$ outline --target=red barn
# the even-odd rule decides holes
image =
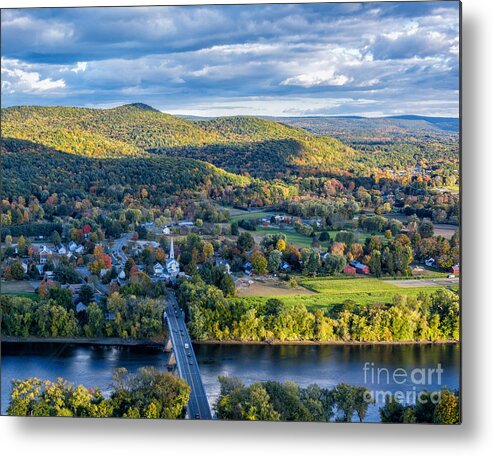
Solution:
[[[454,274],[458,274],[456,275],[460,274],[460,268],[459,264],[455,265],[451,268],[451,273]]]
[[[353,267],[349,265],[348,265],[343,268],[343,273],[348,274],[356,275],[356,268]]]
[[[368,266],[361,263],[357,261],[351,261],[350,264],[353,268],[355,268],[357,273],[366,275],[370,273],[370,270]]]

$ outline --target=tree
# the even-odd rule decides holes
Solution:
[[[394,397],[387,396],[385,400],[385,405],[379,409],[380,418],[381,422],[386,423],[402,423],[404,419],[404,415],[405,407],[398,401],[393,398]]]
[[[258,250],[254,251],[250,257],[250,261],[253,267],[257,274],[262,275],[263,273],[264,275],[267,270],[268,263],[263,253]]]
[[[61,243],[61,237],[58,231],[54,230],[51,236],[51,238],[52,242],[55,246]]]
[[[92,301],[94,294],[92,287],[88,285],[84,284],[85,285],[82,285],[79,291],[79,300],[83,303],[87,305]]]
[[[324,230],[325,231],[322,231],[319,237],[319,240],[322,242],[330,241],[330,235],[328,231]]]
[[[22,280],[24,277],[24,270],[21,262],[14,262],[14,263],[10,265],[10,273],[12,277],[12,279],[17,280]]]
[[[103,334],[104,325],[105,321],[103,312],[97,303],[92,302],[88,304],[87,315],[87,323],[84,327],[84,332],[87,337],[101,337]]]
[[[432,222],[428,221],[424,221],[418,226],[418,231],[422,238],[428,238],[433,237],[434,233],[434,226]]]
[[[320,255],[318,251],[311,249],[309,252],[308,256],[306,262],[305,260],[304,269],[305,273],[310,275],[315,276],[317,272],[320,267]]]
[[[68,288],[52,287],[48,289],[48,299],[55,301],[59,305],[63,307],[68,310],[72,308],[72,301],[73,297],[71,292]]]
[[[17,245],[17,252],[19,256],[25,256],[27,253],[27,244],[26,240],[23,235],[21,235],[18,240]]]
[[[235,284],[233,277],[229,274],[225,273],[226,274],[223,274],[221,279],[219,283],[219,287],[223,293],[225,297],[233,297],[237,295]]]
[[[238,247],[243,251],[248,251],[252,249],[254,247],[255,243],[253,236],[248,232],[242,232],[239,236],[237,242]]]
[[[374,249],[371,253],[370,259],[368,263],[370,270],[376,277],[380,277],[382,273],[382,262],[381,255],[380,251]]]
[[[231,235],[236,236],[239,234],[238,222],[232,222],[231,225]]]
[[[271,273],[275,273],[279,270],[281,263],[282,258],[282,254],[280,250],[272,250],[269,254],[267,268]]]
[[[433,415],[433,422],[440,424],[460,424],[459,402],[456,396],[451,391],[443,390],[440,393],[440,401],[436,406]]]
[[[278,239],[277,243],[276,244],[276,249],[281,252],[285,252],[284,251],[286,248],[286,243],[285,239]]]
[[[346,248],[346,244],[342,242],[333,242],[330,250],[331,254],[336,254],[342,256],[344,256]]]
[[[367,400],[370,397],[368,388],[353,386],[347,384],[341,383],[334,388],[333,392],[334,403],[336,408],[340,415],[339,416],[340,421],[347,422],[351,422],[354,415],[356,413],[361,423],[366,415],[368,407],[371,401]]]
[[[336,273],[340,273],[343,270],[347,263],[345,257],[340,255],[334,254],[330,254],[325,257],[324,262],[324,269],[326,273],[331,275]]]

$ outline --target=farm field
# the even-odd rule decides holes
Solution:
[[[239,297],[260,296],[266,297],[279,296],[289,296],[314,295],[318,293],[303,287],[291,288],[285,283],[277,281],[262,282],[255,280],[253,284],[243,284],[239,287],[237,289]]]
[[[28,281],[1,281],[1,295],[13,295],[27,297],[33,297],[35,294],[35,287],[32,282]]]
[[[280,212],[276,212],[254,211],[247,211],[241,212],[239,209],[230,211],[231,216],[230,218],[232,222],[236,221],[245,220],[252,220],[259,219],[265,217],[270,217],[274,215],[280,215]]]
[[[458,228],[458,226],[449,224],[434,224],[434,235],[437,236],[441,236],[445,238],[450,240]]]
[[[287,305],[293,305],[297,303],[303,303],[308,309],[321,308],[329,308],[335,305],[343,304],[347,300],[351,300],[361,305],[377,303],[391,303],[395,295],[417,296],[422,292],[431,292],[437,288],[437,284],[409,287],[401,287],[389,281],[385,281],[373,278],[322,278],[318,279],[309,279],[303,280],[300,284],[308,290],[315,292],[315,294],[309,295],[305,295],[295,294],[287,296],[280,295],[274,296]],[[250,296],[245,298],[262,302],[266,301],[270,297],[264,296]]]

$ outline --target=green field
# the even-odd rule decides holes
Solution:
[[[270,218],[271,216],[276,215],[282,215],[278,212],[270,212],[256,211],[248,212],[250,211],[245,211],[244,213],[230,216],[230,219],[232,222],[237,221],[237,222],[241,220],[251,220],[260,219],[266,217]]]
[[[342,304],[347,300],[351,300],[360,305],[378,303],[392,303],[393,297],[397,295],[417,296],[421,292],[432,292],[438,288],[435,286],[429,286],[405,288],[394,285],[389,281],[385,281],[373,278],[322,278],[318,279],[308,279],[304,280],[299,284],[310,290],[317,292],[317,294],[309,295],[275,296],[287,305],[292,305],[298,303],[303,303],[308,309],[319,308],[329,308],[335,305]],[[259,302],[265,302],[270,297],[256,297],[241,298]]]

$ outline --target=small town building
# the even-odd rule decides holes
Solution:
[[[461,265],[458,264],[454,265],[451,269],[451,273],[454,274],[458,274],[456,275],[460,274],[460,266]]]
[[[76,312],[77,314],[82,312],[86,312],[88,308],[88,306],[81,302],[76,305]]]
[[[62,244],[57,244],[56,246],[56,250],[59,255],[63,255],[67,254],[67,250],[65,246]]]
[[[45,264],[48,260],[51,255],[53,255],[53,251],[45,245],[43,245],[40,250],[39,253],[40,260],[40,264]]]
[[[351,266],[355,268],[357,273],[366,275],[370,273],[370,270],[368,266],[363,264],[355,260],[350,262],[350,266]]]
[[[175,259],[174,254],[174,248],[173,239],[171,239],[169,256],[166,260],[166,270],[167,272],[170,276],[172,280],[176,279],[180,271],[180,267],[179,262]]]
[[[164,272],[164,267],[159,263],[155,263],[153,267],[154,275],[157,276],[161,276]]]
[[[355,275],[357,271],[356,268],[350,265],[346,265],[343,269],[343,273],[348,274]]]

